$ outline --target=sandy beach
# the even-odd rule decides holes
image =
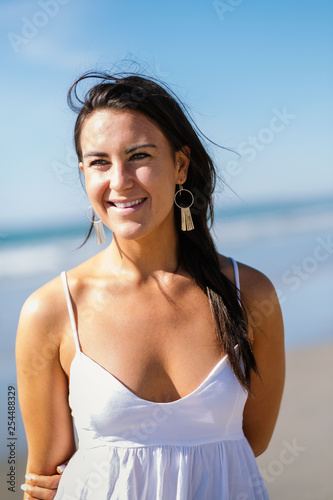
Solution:
[[[333,500],[333,429],[332,425],[333,409],[333,343],[314,347],[287,352],[287,363],[286,384],[279,417],[271,442],[266,452],[260,456],[257,460],[269,492],[270,500]],[[25,459],[23,456],[18,462],[16,486],[16,493],[11,493],[7,489],[5,476],[9,465],[3,463],[1,467],[1,480],[0,496],[1,500],[11,500],[22,499],[20,485],[23,481],[25,470]]]
[[[286,381],[279,418],[272,439],[268,448],[257,460],[266,484],[269,494],[270,500],[333,500],[333,428],[332,424],[333,410],[333,343],[321,346],[287,352]]]

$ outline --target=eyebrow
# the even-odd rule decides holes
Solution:
[[[138,149],[143,148],[148,148],[148,147],[152,148],[156,148],[158,147],[154,144],[150,143],[144,143],[140,144],[134,145],[125,150],[125,154],[128,154]],[[104,152],[93,151],[86,153],[82,156],[85,158],[94,156],[106,158],[110,155]]]
[[[151,143],[141,143],[143,144],[138,144],[130,147],[125,150],[125,154],[128,154],[132,152],[137,149],[142,148],[149,148],[147,147],[153,148],[157,148],[157,146]]]
[[[86,153],[82,156],[85,157],[83,158],[93,156],[104,157],[108,157],[109,155],[107,153],[95,151],[93,151],[91,152]]]

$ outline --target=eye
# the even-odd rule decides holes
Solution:
[[[97,169],[104,169],[108,167],[109,163],[108,161],[101,159],[97,159],[92,161],[91,161],[89,165],[91,167],[93,167]]]
[[[131,156],[130,159],[130,160],[134,160],[134,161],[143,159],[149,157],[150,157],[150,155],[146,153],[140,152],[141,153],[136,153]]]

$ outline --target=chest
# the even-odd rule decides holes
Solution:
[[[117,378],[135,394],[144,399],[152,401],[172,401],[185,396],[197,388],[223,355],[219,346],[207,297],[199,288],[195,287],[170,294],[163,292],[142,291],[138,294],[130,290],[125,293],[110,293],[105,290],[96,291],[78,302],[76,314],[81,351]],[[69,358],[67,365],[69,371]]]

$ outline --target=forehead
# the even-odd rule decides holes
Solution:
[[[124,110],[100,109],[95,111],[86,118],[82,127],[80,141],[83,150],[91,145],[106,145],[114,147],[126,145],[130,142],[146,142],[147,140],[162,143],[167,141],[165,137],[157,125],[150,120],[143,114],[135,110]]]

